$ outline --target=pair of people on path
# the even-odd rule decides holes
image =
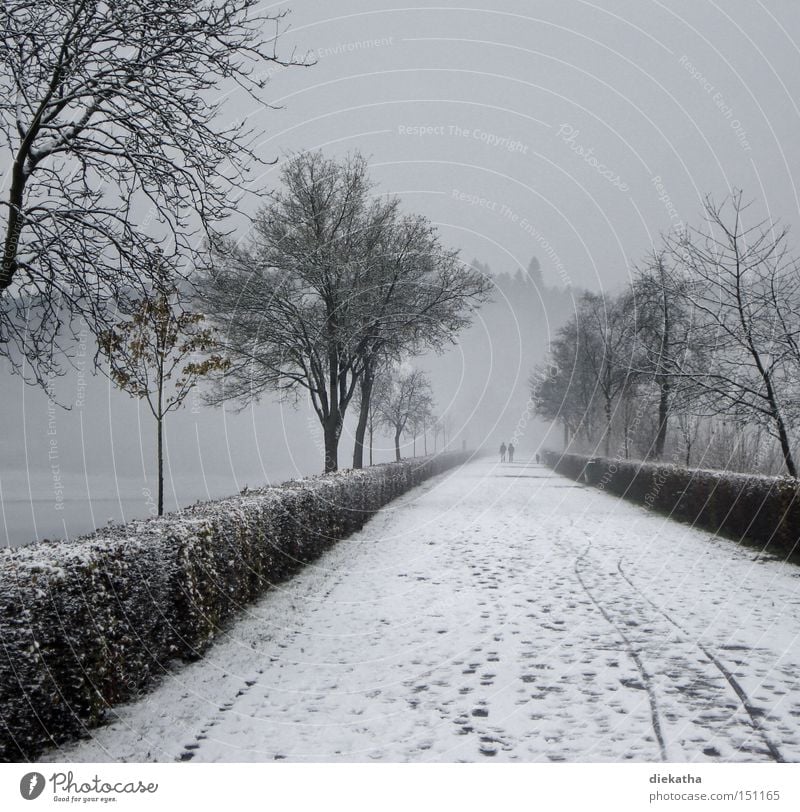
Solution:
[[[506,442],[502,442],[500,448],[500,461],[505,463],[506,459],[506,455],[508,455],[508,461],[513,463],[513,459],[515,450],[513,443],[509,443],[507,447],[505,443]]]

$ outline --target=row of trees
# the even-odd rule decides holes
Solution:
[[[158,283],[149,296],[140,300],[130,315],[99,335],[99,348],[108,365],[110,377],[119,388],[144,402],[154,419],[156,428],[157,480],[157,511],[160,516],[164,508],[164,483],[163,468],[164,426],[167,416],[181,407],[192,390],[205,378],[215,377],[219,383],[230,367],[230,361],[221,352],[222,348],[219,334],[204,315],[186,308],[186,298],[160,262],[161,274]],[[362,404],[363,388],[359,388],[356,400],[359,412],[363,406],[368,415],[369,447],[369,465],[373,464],[374,434],[379,430],[391,432],[397,461],[401,460],[400,441],[403,435],[423,436],[427,454],[427,432],[432,431],[435,451],[439,435],[446,430],[446,421],[434,415],[434,398],[430,381],[425,373],[406,364],[400,366],[388,359],[375,376],[369,403]]]
[[[426,375],[405,363],[405,358],[431,348],[440,348],[469,322],[471,310],[488,295],[489,279],[472,269],[461,267],[454,252],[441,249],[434,227],[421,216],[400,215],[398,199],[370,201],[365,159],[358,155],[335,161],[317,152],[296,156],[282,168],[283,187],[259,213],[253,233],[244,245],[229,239],[214,242],[203,265],[183,287],[158,248],[149,256],[154,285],[147,294],[129,302],[120,320],[98,334],[98,346],[115,383],[126,392],[145,401],[156,422],[159,514],[163,513],[163,435],[166,416],[180,407],[204,377],[213,380],[206,399],[214,405],[234,401],[243,406],[271,391],[296,400],[305,391],[324,431],[326,472],[338,468],[338,446],[347,408],[353,401],[359,410],[353,466],[362,467],[366,433],[369,429],[370,465],[375,429],[391,431],[398,461],[402,435],[437,435],[442,426],[433,413],[433,390]]]
[[[751,222],[750,209],[738,190],[721,203],[706,198],[704,225],[666,236],[658,249],[636,268],[630,285],[618,295],[584,293],[578,300],[575,316],[554,336],[548,361],[535,371],[530,384],[538,414],[563,425],[565,445],[592,452],[601,447],[603,454],[679,460],[689,465],[698,449],[718,446],[724,436],[731,454],[739,456],[739,464],[761,471],[770,467],[769,438],[779,450],[785,473],[796,478],[795,444],[800,420],[800,267],[788,248],[786,231],[765,220]],[[716,450],[715,465],[727,465]]]
[[[440,424],[434,413],[434,399],[431,384],[427,376],[422,371],[411,368],[394,370],[390,369],[381,370],[374,379],[371,391],[371,400],[367,407],[368,413],[370,464],[372,464],[373,433],[375,426],[390,431],[394,440],[395,457],[398,462],[401,458],[400,439],[405,434],[410,434],[414,440],[422,433],[427,447],[427,431],[432,428],[436,437]],[[360,393],[358,406],[360,411],[362,406]]]
[[[390,430],[399,461],[401,436],[409,433],[415,438],[441,426],[433,413],[433,391],[426,374],[407,365],[406,358],[451,341],[489,291],[489,278],[469,267],[462,267],[455,252],[442,249],[434,227],[422,216],[400,214],[398,199],[372,196],[365,158],[357,154],[338,161],[314,152],[294,156],[281,169],[282,186],[257,215],[252,233],[241,243],[229,238],[216,240],[188,286],[181,287],[160,251],[151,254],[153,286],[118,322],[99,334],[99,346],[117,386],[147,403],[157,426],[158,512],[163,512],[163,423],[168,414],[181,406],[192,389],[205,377],[212,381],[206,400],[217,405],[232,401],[242,407],[271,391],[295,401],[305,392],[324,430],[324,471],[337,470],[339,441],[348,407],[354,402],[358,411],[353,467],[362,467],[367,430],[371,462],[375,429]]]
[[[386,373],[420,351],[441,349],[470,319],[471,310],[488,296],[489,281],[441,245],[434,226],[422,216],[401,213],[399,199],[375,194],[362,155],[334,161],[315,151],[285,162],[279,187],[258,211],[247,239],[238,239],[222,225],[247,187],[247,173],[260,158],[250,149],[258,133],[249,133],[212,101],[239,87],[267,108],[262,92],[271,65],[306,65],[307,61],[279,57],[276,48],[285,12],[264,11],[256,0],[156,0],[100,3],[93,0],[7,0],[0,9],[0,130],[7,159],[3,165],[5,196],[0,202],[0,354],[27,379],[47,387],[85,328],[96,338],[97,361],[123,390],[146,400],[158,426],[159,512],[163,509],[162,422],[203,378],[215,379],[210,401],[246,404],[270,391],[295,399],[305,394],[319,419],[325,436],[325,471],[338,468],[338,443],[350,404],[359,404],[353,465],[362,466],[367,428],[377,418],[399,436],[430,418],[430,385],[419,375]]]
[[[324,437],[326,472],[338,469],[338,448],[346,415],[352,403],[358,404],[353,467],[361,467],[374,390],[381,370],[428,350],[441,350],[470,320],[473,310],[490,295],[490,280],[484,275],[459,261],[457,252],[443,248],[435,229],[425,216],[401,213],[399,199],[374,194],[365,159],[358,153],[339,161],[325,157],[321,152],[308,152],[287,161],[281,169],[281,186],[257,215],[248,240],[218,239],[211,246],[209,261],[195,280],[199,304],[217,329],[228,366],[215,385],[210,401],[247,404],[271,391],[293,400],[306,395],[320,423]],[[417,398],[422,383],[419,376],[397,380],[409,390],[405,397]],[[398,438],[406,426],[399,421],[394,427]]]

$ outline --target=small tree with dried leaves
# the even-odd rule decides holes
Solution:
[[[166,415],[180,408],[191,391],[203,377],[226,368],[228,363],[220,354],[213,352],[216,346],[215,329],[204,326],[205,315],[184,309],[178,287],[163,274],[161,280],[151,295],[140,300],[129,316],[99,336],[99,348],[109,363],[111,378],[120,389],[146,402],[156,422],[157,436],[158,516],[163,514],[163,428]]]

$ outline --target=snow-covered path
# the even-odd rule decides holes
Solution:
[[[480,461],[437,478],[401,498],[295,578],[266,595],[198,662],[176,670],[159,688],[135,704],[117,709],[118,721],[93,733],[94,738],[49,754],[51,761],[169,760],[221,761],[310,760],[472,761],[481,760],[560,761],[744,761],[800,761],[800,567],[756,559],[753,551],[679,524],[563,478],[540,466]]]

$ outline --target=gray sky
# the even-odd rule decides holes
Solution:
[[[732,186],[740,186],[774,216],[795,225],[798,213],[796,129],[800,123],[798,57],[799,14],[796,2],[680,0],[668,3],[642,0],[495,2],[490,10],[437,2],[407,8],[382,0],[322,3],[300,1],[292,4],[291,31],[284,41],[316,55],[316,67],[275,73],[269,96],[286,107],[280,112],[249,110],[251,122],[268,134],[260,149],[265,158],[290,150],[319,147],[335,152],[358,148],[370,156],[382,191],[401,193],[408,207],[426,213],[439,224],[447,240],[500,270],[526,264],[532,253],[540,257],[547,278],[567,277],[577,286],[597,287],[619,284],[661,231],[680,222],[696,222],[702,195],[724,196]],[[263,177],[269,186],[275,170]]]
[[[257,108],[241,94],[229,98],[229,114],[266,133],[257,150],[266,160],[314,147],[336,154],[358,149],[370,156],[379,192],[400,194],[407,209],[424,213],[439,225],[445,243],[460,248],[466,262],[477,257],[499,272],[525,267],[533,254],[540,259],[545,282],[597,289],[619,287],[662,230],[696,221],[704,193],[722,197],[735,185],[757,201],[752,214],[767,213],[797,229],[800,203],[796,182],[800,87],[800,14],[795,0],[660,1],[502,0],[486,10],[437,1],[404,8],[385,0],[296,1],[292,4],[291,27],[278,49],[308,52],[318,60],[314,67],[275,71],[264,95],[280,110]],[[320,469],[319,429],[306,410],[263,403],[236,416],[201,407],[172,416],[167,430],[178,502]],[[146,510],[145,489],[153,487],[152,426],[145,411],[102,379],[90,380],[81,406],[55,413],[58,452],[71,500],[100,494],[112,500],[93,517],[101,524],[125,503],[126,518]],[[55,513],[47,398],[4,374],[1,397],[11,430],[0,441],[3,463],[0,473],[10,536],[31,535],[29,497],[48,508],[39,519],[39,533],[54,534],[63,524],[63,514]],[[469,441],[496,444],[515,427],[525,402],[531,352],[512,329],[501,342],[479,323],[491,362],[484,385],[469,378],[460,347],[430,367],[438,371],[440,408],[450,405],[456,420],[465,418],[481,397],[496,397],[494,418]],[[274,187],[279,166],[263,169],[254,182],[263,190]],[[73,402],[81,383],[73,371],[58,385]],[[89,520],[84,509],[68,532],[86,531]],[[492,395],[492,366],[504,383],[502,396]],[[342,443],[341,459],[346,465],[352,443]]]

